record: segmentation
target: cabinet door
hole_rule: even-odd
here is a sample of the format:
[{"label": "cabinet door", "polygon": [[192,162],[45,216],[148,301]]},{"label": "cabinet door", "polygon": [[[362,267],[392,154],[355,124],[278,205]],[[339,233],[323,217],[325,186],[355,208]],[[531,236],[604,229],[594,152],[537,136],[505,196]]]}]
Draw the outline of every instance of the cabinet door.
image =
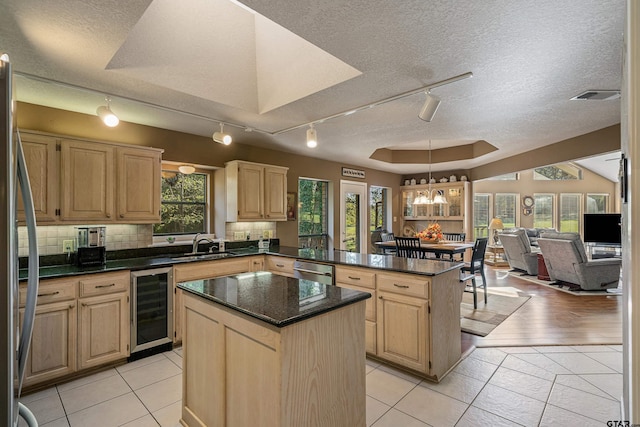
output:
[{"label": "cabinet door", "polygon": [[153,223],[160,222],[161,174],[161,153],[147,149],[118,147],[116,151],[117,161],[117,173],[118,221],[127,220],[137,222],[146,222]]},{"label": "cabinet door", "polygon": [[427,331],[429,331],[427,310],[428,304],[427,300],[402,296],[378,291],[377,310],[377,356],[424,373],[428,373],[428,342]]},{"label": "cabinet door", "polygon": [[[32,338],[25,373],[24,385],[30,385],[60,377],[76,371],[77,301],[70,301],[39,305],[36,309]],[[24,309],[20,309],[20,318],[24,317]]]},{"label": "cabinet door", "polygon": [[265,167],[264,171],[265,187],[265,197],[264,201],[265,205],[265,219],[269,221],[282,220],[286,220],[286,210],[287,174],[287,170],[280,168]]},{"label": "cabinet door", "polygon": [[114,190],[115,184],[114,147],[102,144],[78,141],[63,140],[61,149],[62,199],[62,206],[61,219],[66,220],[85,220],[90,221],[111,220],[114,214]]},{"label": "cabinet door", "polygon": [[264,219],[264,212],[263,208],[264,204],[264,167],[251,164],[238,163],[238,219]]},{"label": "cabinet door", "polygon": [[126,358],[129,354],[129,339],[130,335],[129,322],[129,306],[127,293],[112,294],[80,299],[79,330],[78,352],[79,356],[79,368],[83,369]]},{"label": "cabinet door", "polygon": [[257,257],[251,257],[249,260],[250,270],[251,272],[264,271],[265,269],[264,263],[265,264],[264,256],[255,256]]},{"label": "cabinet door", "polygon": [[[56,212],[58,200],[58,161],[56,153],[56,138],[38,135],[34,135],[26,133],[21,135],[24,156],[27,167],[37,223],[55,221],[56,219]],[[18,209],[17,214],[19,222],[25,220],[22,196],[18,191]]]}]

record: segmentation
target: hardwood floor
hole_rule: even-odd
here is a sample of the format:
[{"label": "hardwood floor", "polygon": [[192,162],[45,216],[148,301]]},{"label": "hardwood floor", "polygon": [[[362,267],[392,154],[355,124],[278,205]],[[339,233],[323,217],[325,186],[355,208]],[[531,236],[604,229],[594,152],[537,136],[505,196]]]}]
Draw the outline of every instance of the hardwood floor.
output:
[{"label": "hardwood floor", "polygon": [[[472,347],[565,345],[622,344],[622,296],[577,296],[539,286],[527,281],[507,274],[508,268],[486,266],[486,274],[489,287],[508,287],[517,288],[522,294],[530,295],[531,299],[484,338],[462,332],[462,344],[463,352]],[[491,297],[489,293],[489,305]]]}]

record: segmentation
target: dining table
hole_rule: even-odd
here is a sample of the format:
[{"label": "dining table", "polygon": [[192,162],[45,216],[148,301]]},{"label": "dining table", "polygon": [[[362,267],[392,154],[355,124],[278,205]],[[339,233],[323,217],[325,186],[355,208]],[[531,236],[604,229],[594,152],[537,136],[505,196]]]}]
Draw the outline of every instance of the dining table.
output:
[{"label": "dining table", "polygon": [[[448,255],[451,259],[456,254],[464,254],[465,251],[474,247],[474,242],[459,242],[440,241],[436,243],[421,241],[420,246],[420,250],[423,254],[425,259],[428,253],[434,253],[436,258],[441,258],[443,254]],[[375,245],[381,249],[384,253],[396,249],[396,241],[386,241],[384,242],[375,242]]]}]

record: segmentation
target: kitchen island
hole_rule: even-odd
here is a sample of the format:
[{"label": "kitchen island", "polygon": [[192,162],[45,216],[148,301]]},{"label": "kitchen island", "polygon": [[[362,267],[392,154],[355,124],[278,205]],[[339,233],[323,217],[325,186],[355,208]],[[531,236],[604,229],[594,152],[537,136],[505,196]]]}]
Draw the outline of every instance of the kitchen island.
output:
[{"label": "kitchen island", "polygon": [[182,425],[190,426],[366,426],[365,396],[365,300],[371,297],[368,293],[278,275],[262,271],[252,273],[178,283],[184,294],[183,373]]}]

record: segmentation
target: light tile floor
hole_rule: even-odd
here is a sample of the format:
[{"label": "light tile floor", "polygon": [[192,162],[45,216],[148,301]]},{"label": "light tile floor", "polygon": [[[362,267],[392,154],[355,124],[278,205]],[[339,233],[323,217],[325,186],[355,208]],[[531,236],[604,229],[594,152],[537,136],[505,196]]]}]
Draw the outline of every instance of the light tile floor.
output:
[{"label": "light tile floor", "polygon": [[[367,426],[380,427],[468,426],[603,426],[609,420],[619,420],[621,415],[620,400],[622,393],[622,346],[557,346],[541,347],[478,348],[463,360],[437,385],[373,361],[367,361]],[[22,400],[34,413],[42,427],[126,426],[131,427],[178,426],[181,408],[181,349],[176,349],[25,396]]]}]

